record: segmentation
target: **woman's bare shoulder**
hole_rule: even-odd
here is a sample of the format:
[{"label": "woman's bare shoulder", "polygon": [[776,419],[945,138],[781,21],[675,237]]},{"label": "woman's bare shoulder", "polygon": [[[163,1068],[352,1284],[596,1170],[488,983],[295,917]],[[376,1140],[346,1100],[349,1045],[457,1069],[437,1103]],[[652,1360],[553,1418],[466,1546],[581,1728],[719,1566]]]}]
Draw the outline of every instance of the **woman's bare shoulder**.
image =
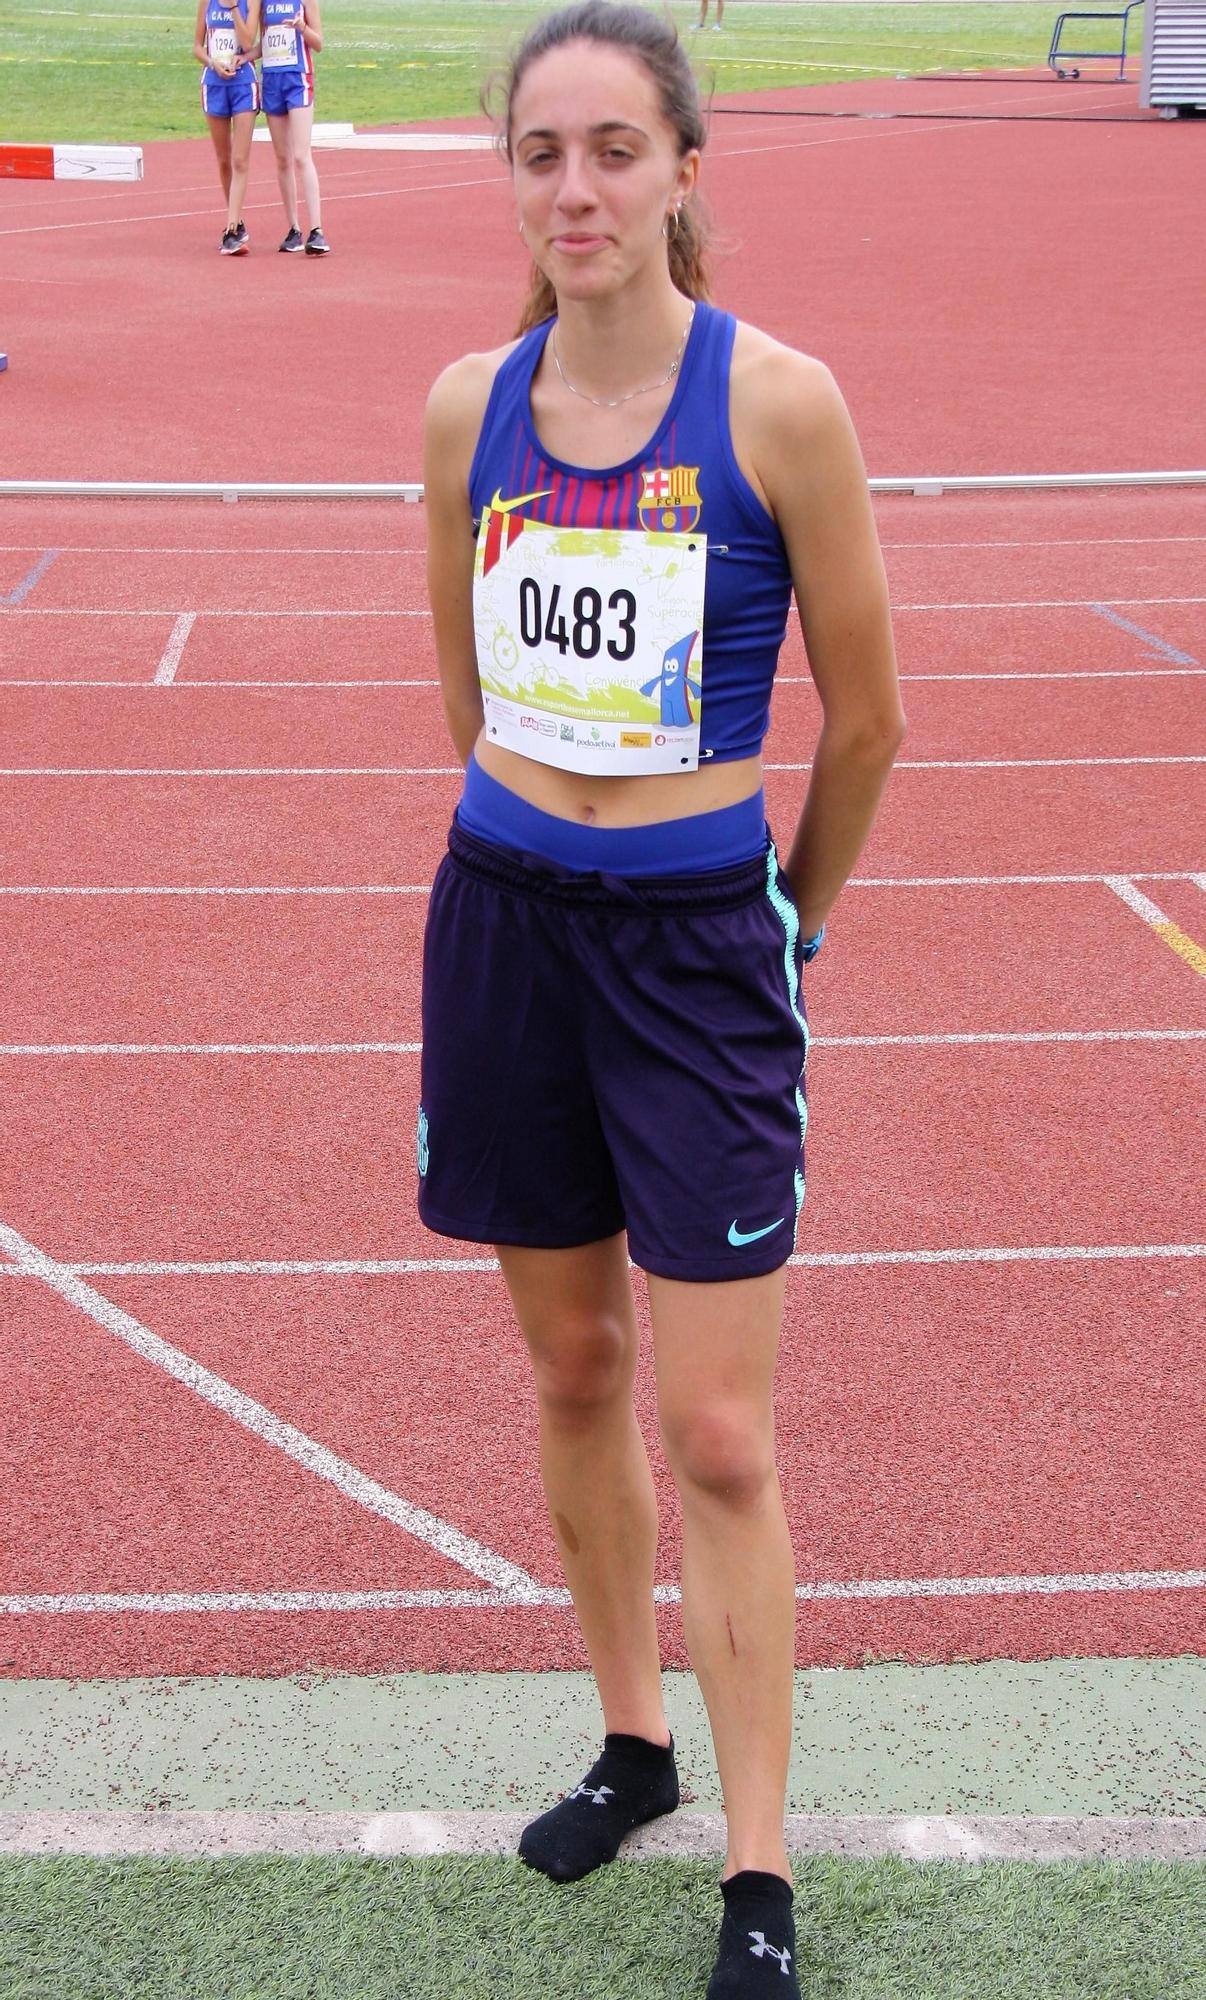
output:
[{"label": "woman's bare shoulder", "polygon": [[432,385],[426,404],[426,428],[429,436],[436,434],[448,442],[469,435],[475,440],[483,419],[495,378],[504,362],[520,343],[516,340],[486,352],[467,354],[445,368]]},{"label": "woman's bare shoulder", "polygon": [[808,429],[831,418],[843,406],[840,392],[828,366],[818,358],[793,348],[756,327],[739,321],[736,330],[731,371],[731,394],[754,423],[781,426],[786,418],[793,430]]}]

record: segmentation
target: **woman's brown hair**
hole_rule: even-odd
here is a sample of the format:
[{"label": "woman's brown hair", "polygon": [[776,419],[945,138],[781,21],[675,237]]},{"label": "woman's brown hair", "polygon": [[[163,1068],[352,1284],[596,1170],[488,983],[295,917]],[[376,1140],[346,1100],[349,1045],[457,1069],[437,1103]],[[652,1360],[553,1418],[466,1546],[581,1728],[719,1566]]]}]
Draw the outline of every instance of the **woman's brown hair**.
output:
[{"label": "woman's brown hair", "polygon": [[[658,89],[662,114],[677,136],[681,156],[693,149],[703,149],[707,134],[694,74],[672,21],[637,5],[615,4],[615,0],[580,0],[545,17],[528,32],[505,70],[482,89],[482,110],[495,119],[501,152],[511,162],[511,120],[514,98],[522,78],[534,62],[553,49],[584,39],[624,50],[643,63]],[[690,299],[708,299],[710,290],[705,258],[706,226],[694,201],[677,211],[677,228],[668,238],[669,271],[676,288]],[[530,289],[517,330],[518,335],[556,314],[556,294],[546,275],[534,265]]]}]

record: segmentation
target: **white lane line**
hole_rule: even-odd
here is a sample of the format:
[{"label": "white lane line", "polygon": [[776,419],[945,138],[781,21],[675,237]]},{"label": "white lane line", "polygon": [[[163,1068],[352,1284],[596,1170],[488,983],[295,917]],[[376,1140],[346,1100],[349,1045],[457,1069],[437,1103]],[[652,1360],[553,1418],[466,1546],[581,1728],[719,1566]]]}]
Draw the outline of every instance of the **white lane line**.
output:
[{"label": "white lane line", "polygon": [[[1151,1043],[1185,1042],[1206,1039],[1206,1027],[1159,1028],[850,1035],[810,1035],[809,1048],[1027,1046],[1045,1044]],[[68,1044],[0,1044],[0,1057],[78,1057],[133,1056],[167,1057],[416,1055],[422,1052],[421,1042],[325,1043],[287,1044],[262,1042],[238,1044],[151,1044],[129,1043]]]},{"label": "white lane line", "polygon": [[173,684],[190,633],[197,616],[196,612],[182,612],[177,615],[155,672],[153,686],[165,686]]},{"label": "white lane line", "polygon": [[1125,904],[1147,924],[1154,927],[1168,925],[1169,919],[1156,903],[1137,889],[1131,879],[1118,876],[1106,876],[1104,882]]},{"label": "white lane line", "polygon": [[[499,1272],[499,1261],[495,1257],[470,1258],[421,1258],[386,1260],[296,1260],[158,1261],[63,1264],[63,1271],[78,1277],[265,1276],[367,1276],[372,1277]],[[1206,1256],[1206,1243],[1170,1244],[994,1247],[867,1251],[793,1254],[788,1263],[794,1268],[835,1269],[887,1266],[1135,1261],[1154,1260],[1196,1260]],[[30,1275],[19,1266],[0,1263],[0,1275],[15,1279]]]},{"label": "white lane line", "polygon": [[[80,545],[59,544],[59,553],[83,553],[104,555],[161,556],[179,554],[210,557],[228,564],[233,559],[244,559],[247,551],[239,546],[224,547],[210,543],[203,546],[185,545]],[[391,560],[398,557],[426,555],[424,548],[378,547],[371,548],[308,546],[297,543],[257,549],[257,556],[270,556],[273,561],[289,557],[307,560],[314,557],[345,556],[352,558],[379,557]],[[0,544],[0,553],[24,553],[41,550],[45,544]],[[1198,540],[1206,537],[1164,537],[1150,540]]]},{"label": "white lane line", "polygon": [[1206,535],[1173,535],[1014,539],[986,539],[978,541],[894,541],[880,540],[883,551],[929,551],[970,550],[976,552],[986,549],[1013,548],[1020,550],[1059,548],[1137,546],[1156,546],[1206,541]]},{"label": "white lane line", "polygon": [[[0,1596],[0,1615],[50,1615],[143,1614],[360,1612],[412,1609],[496,1609],[569,1608],[573,1602],[566,1588],[533,1586],[529,1591],[378,1592],[138,1593],[15,1594]],[[796,1600],[807,1602],[872,1601],[1192,1590],[1206,1588],[1206,1569],[1178,1571],[1118,1572],[1026,1576],[944,1577],[806,1583],[796,1586]],[[678,1585],[656,1585],[652,1594],[656,1603],[667,1605],[682,1602]]]},{"label": "white lane line", "polygon": [[[423,776],[464,778],[463,766],[448,767],[375,766],[357,767],[0,767],[0,779],[55,778],[143,778],[225,779],[238,778],[388,778]],[[1206,763],[1206,753],[1199,754],[1107,757],[940,760],[898,760],[893,771],[1036,769],[1196,765]],[[762,769],[775,773],[796,773],[811,770],[810,761],[766,762]]]},{"label": "white lane line", "polygon": [[[1170,596],[1105,600],[1099,599],[941,601],[892,604],[893,613],[923,613],[1035,609],[1081,608],[1095,610],[1104,604],[1133,607],[1206,604],[1206,596]],[[211,608],[197,612],[203,618],[342,619],[431,618],[429,609],[367,609]],[[3,618],[44,617],[174,617],[174,610],[167,608],[34,607],[25,604],[0,609]]]},{"label": "white lane line", "polygon": [[[427,896],[431,884],[287,885],[0,885],[0,896],[126,897],[260,897]],[[850,878],[845,889],[918,889],[923,888],[1100,885],[1111,879],[1106,873],[1098,872],[985,876],[882,878]],[[1198,877],[1190,870],[1153,871],[1129,869],[1126,878],[1131,881],[1195,881]]]},{"label": "white lane line", "polygon": [[[260,1855],[370,1855],[380,1859],[433,1856],[514,1854],[530,1814],[467,1810],[354,1812],[157,1809],[153,1811],[89,1810],[8,1811],[0,1822],[0,1853],[36,1856],[205,1859]],[[1024,1862],[1187,1860],[1206,1857],[1206,1818],[1139,1816],[938,1816],[808,1815],[788,1813],[784,1821],[786,1848],[795,1855],[870,1859],[894,1854],[905,1861]],[[627,1837],[618,1856],[621,1866],[651,1859],[721,1857],[727,1846],[727,1825],[721,1814],[687,1808]]]},{"label": "white lane line", "polygon": [[[380,1043],[357,1044],[337,1043],[294,1044],[264,1043],[230,1044],[145,1044],[126,1043],[17,1045],[0,1043],[0,1056],[50,1057],[55,1056],[280,1056],[411,1055],[421,1053],[422,1043]],[[1170,1030],[1172,1038],[1183,1038],[1200,1032],[1195,1030]],[[1135,1031],[1148,1037],[1163,1038],[1158,1031]]]},{"label": "white lane line", "polygon": [[1092,607],[1096,613],[1119,629],[1138,639],[1149,652],[1153,652],[1177,664],[1188,665],[1197,664],[1195,657],[1182,652],[1157,635],[1130,620],[1121,617],[1104,603],[1098,603]]},{"label": "white lane line", "polygon": [[917,613],[921,612],[1082,608],[1096,611],[1104,605],[1123,606],[1197,605],[1206,603],[1206,598],[1199,596],[1099,599],[942,601],[938,602],[892,605],[892,612]]},{"label": "white lane line", "polygon": [[[0,237],[101,228],[116,226],[142,228],[147,224],[163,220],[179,220],[213,215],[211,205],[197,210],[144,212],[134,210],[118,215],[71,222],[49,223],[0,229]],[[501,174],[472,179],[429,183],[412,183],[392,189],[378,189],[362,192],[334,191],[327,199],[332,202],[346,202],[373,199],[386,199],[413,194],[422,194],[459,188],[492,185],[502,188],[505,184]],[[275,211],[277,204],[271,200],[251,201],[244,205],[247,211],[266,209]]]},{"label": "white lane line", "polygon": [[[891,541],[880,538],[883,551],[938,551],[1013,548],[1020,550],[1060,548],[1176,545],[1206,542],[1206,535],[1157,535],[1137,537],[1076,537],[1053,539],[987,539],[980,541]],[[144,556],[155,557],[178,554],[207,557],[226,561],[245,552],[238,548],[207,545],[75,545],[60,543],[59,553]],[[381,558],[418,557],[426,554],[425,548],[391,547],[310,546],[293,543],[269,550],[274,561],[282,557],[306,560],[315,557]],[[0,544],[0,553],[42,553],[44,542],[29,544]],[[900,496],[885,496],[894,504]]]},{"label": "white lane line", "polygon": [[463,777],[463,766],[452,767],[369,766],[365,767],[0,767],[0,778],[171,778],[194,779],[270,778],[393,778],[414,776]]},{"label": "white lane line", "polygon": [[[1062,682],[1164,678],[1206,677],[1206,667],[1188,666],[1136,669],[970,672],[954,673],[902,673],[898,677],[902,683]],[[188,692],[197,688],[227,690],[252,689],[313,690],[384,689],[402,687],[439,688],[438,678],[432,677],[359,678],[350,680],[220,679],[194,679],[176,684]],[[66,689],[144,689],[148,684],[143,680],[97,680],[0,677],[0,690],[10,687],[32,687]],[[815,686],[811,675],[776,674],[775,686]]]},{"label": "white lane line", "polygon": [[367,1510],[383,1518],[496,1588],[513,1592],[518,1602],[538,1587],[530,1576],[439,1518],[402,1499],[156,1335],[129,1314],[99,1294],[68,1267],[55,1261],[0,1221],[0,1249],[23,1275],[39,1280],[151,1364],[159,1368],[267,1444],[281,1452]]},{"label": "white lane line", "polygon": [[[347,609],[341,610],[319,609],[210,608],[200,610],[194,615],[204,619],[347,619],[430,618],[431,614],[428,609]],[[29,617],[88,618],[173,618],[176,614],[173,609],[68,607],[35,607],[20,605],[10,609],[0,606],[0,616],[6,618]]]}]

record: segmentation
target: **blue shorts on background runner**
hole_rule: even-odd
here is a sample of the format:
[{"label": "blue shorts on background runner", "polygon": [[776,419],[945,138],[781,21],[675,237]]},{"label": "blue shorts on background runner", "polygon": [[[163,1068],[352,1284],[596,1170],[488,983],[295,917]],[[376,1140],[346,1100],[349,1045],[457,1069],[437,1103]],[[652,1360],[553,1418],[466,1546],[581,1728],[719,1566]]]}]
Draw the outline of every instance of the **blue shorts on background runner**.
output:
[{"label": "blue shorts on background runner", "polygon": [[260,110],[260,93],[258,77],[254,64],[249,62],[240,66],[233,78],[224,78],[208,68],[202,74],[202,105],[206,115],[227,118],[248,112],[255,113]]},{"label": "blue shorts on background runner", "polygon": [[263,108],[266,115],[282,115],[294,108],[307,108],[314,103],[314,83],[312,73],[293,71],[274,71],[265,67],[262,82]]},{"label": "blue shorts on background runner", "polygon": [[423,1052],[418,1144],[421,1220],[437,1233],[475,1242],[567,1249],[627,1231],[633,1262],[658,1276],[704,1282],[765,1275],[791,1255],[804,1189],[804,1065],[807,1049],[798,916],[772,844],[757,858],[705,873],[635,879],[588,873],[479,840],[455,823],[432,892],[424,948]]}]

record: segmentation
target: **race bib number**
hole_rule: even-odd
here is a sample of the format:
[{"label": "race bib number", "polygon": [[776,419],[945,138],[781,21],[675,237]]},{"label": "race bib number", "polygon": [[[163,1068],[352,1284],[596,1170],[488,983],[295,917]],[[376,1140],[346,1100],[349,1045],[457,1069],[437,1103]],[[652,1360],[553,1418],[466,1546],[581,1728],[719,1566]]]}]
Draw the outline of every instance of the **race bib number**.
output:
[{"label": "race bib number", "polygon": [[211,65],[229,68],[235,65],[239,52],[237,36],[233,26],[218,26],[209,28],[207,45]]},{"label": "race bib number", "polygon": [[297,32],[291,24],[274,24],[264,28],[262,39],[262,63],[265,68],[292,68],[297,66]]},{"label": "race bib number", "polygon": [[698,768],[703,681],[703,643],[706,542],[705,535],[552,527],[522,519],[503,504],[484,509],[475,558],[474,618],[487,738],[535,760],[565,769],[611,775],[681,772]]}]

